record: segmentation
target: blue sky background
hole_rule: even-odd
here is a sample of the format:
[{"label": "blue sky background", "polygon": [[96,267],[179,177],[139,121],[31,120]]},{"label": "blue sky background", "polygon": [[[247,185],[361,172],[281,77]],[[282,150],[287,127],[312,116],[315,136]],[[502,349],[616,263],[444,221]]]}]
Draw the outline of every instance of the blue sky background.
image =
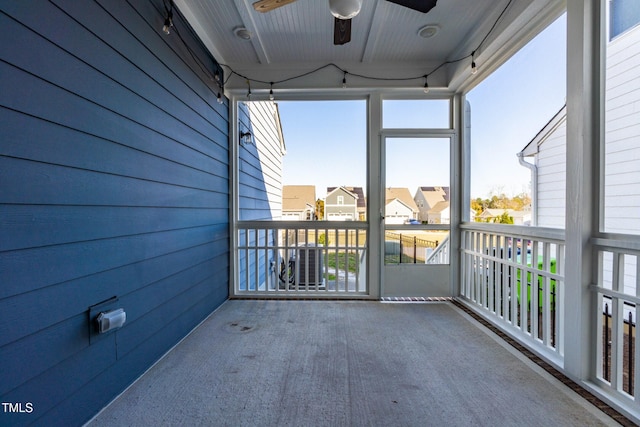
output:
[{"label": "blue sky background", "polygon": [[[474,198],[502,192],[512,195],[530,191],[530,172],[518,163],[516,155],[561,108],[566,101],[566,20],[564,16],[550,26],[498,70],[469,93],[467,99],[471,105],[471,194]],[[317,198],[324,198],[327,186],[366,186],[366,101],[325,101],[303,102],[278,102],[287,152],[284,158],[283,185],[316,185]],[[444,185],[448,174],[448,157],[444,140],[403,140],[387,141],[387,186],[408,187],[412,194],[418,186]],[[384,105],[384,125],[391,127],[410,121],[436,127],[441,121],[440,113],[435,114],[410,103],[404,108],[390,102]]]}]

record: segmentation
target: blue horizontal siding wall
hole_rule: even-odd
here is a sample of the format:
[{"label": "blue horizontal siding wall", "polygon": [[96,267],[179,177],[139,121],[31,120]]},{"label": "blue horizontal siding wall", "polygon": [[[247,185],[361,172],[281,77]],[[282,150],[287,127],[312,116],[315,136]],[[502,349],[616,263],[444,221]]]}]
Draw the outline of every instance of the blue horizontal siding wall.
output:
[{"label": "blue horizontal siding wall", "polygon": [[[53,0],[0,3],[0,19],[5,43],[0,43],[0,266],[0,401],[18,404],[29,412],[11,413],[0,407],[0,425],[78,425],[88,420],[228,297],[229,227],[228,105],[215,102],[219,90],[210,78],[217,64],[174,10],[175,31],[169,36],[163,35],[164,8],[162,0]],[[91,330],[90,307],[114,297],[127,314],[126,325],[116,332],[97,337]]]}]

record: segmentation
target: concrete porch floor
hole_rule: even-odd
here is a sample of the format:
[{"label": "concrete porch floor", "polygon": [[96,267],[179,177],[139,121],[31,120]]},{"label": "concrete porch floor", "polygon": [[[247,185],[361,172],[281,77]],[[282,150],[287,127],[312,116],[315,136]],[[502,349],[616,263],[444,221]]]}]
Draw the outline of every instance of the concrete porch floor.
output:
[{"label": "concrete porch floor", "polygon": [[494,426],[594,426],[619,424],[513,349],[449,302],[411,304],[370,302],[229,300],[87,425],[92,426],[176,426],[180,425],[235,426]]}]

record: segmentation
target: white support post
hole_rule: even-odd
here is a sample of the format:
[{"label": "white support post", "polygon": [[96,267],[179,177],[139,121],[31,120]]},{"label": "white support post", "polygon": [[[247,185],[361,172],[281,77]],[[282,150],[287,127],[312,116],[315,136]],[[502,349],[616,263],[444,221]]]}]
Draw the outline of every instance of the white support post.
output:
[{"label": "white support post", "polygon": [[369,225],[368,236],[368,242],[383,242],[379,245],[369,243],[367,266],[369,270],[367,280],[370,296],[377,298],[382,295],[382,282],[384,261],[381,248],[384,244],[382,217],[384,194],[384,189],[380,188],[381,178],[383,171],[381,132],[382,126],[382,98],[378,92],[374,92],[369,96],[368,105],[367,159],[368,163],[367,186],[368,191],[367,204],[367,218]]},{"label": "white support post", "polygon": [[452,140],[450,160],[451,165],[450,182],[452,190],[450,226],[449,243],[449,259],[451,271],[450,279],[452,296],[458,296],[462,294],[461,283],[461,235],[460,222],[469,220],[469,208],[470,202],[469,177],[468,160],[470,155],[468,147],[469,137],[466,126],[471,126],[468,122],[469,118],[465,108],[466,104],[465,97],[459,93],[452,98],[451,107],[451,123],[454,130],[454,136]]},{"label": "white support post", "polygon": [[589,285],[596,282],[596,255],[589,239],[599,231],[601,190],[601,142],[603,138],[603,90],[604,86],[603,45],[604,14],[602,0],[567,0],[567,116],[566,237],[565,282],[563,327],[565,373],[578,382],[596,377],[596,297],[589,289]]},{"label": "white support post", "polygon": [[230,254],[229,267],[230,271],[229,278],[229,296],[232,297],[236,296],[239,283],[239,274],[237,266],[238,256],[237,252],[238,248],[238,231],[237,226],[239,211],[238,203],[239,185],[238,156],[238,107],[237,96],[233,95],[229,101],[229,137],[228,141],[229,147],[229,172],[230,176],[229,183],[229,224],[230,246]]}]

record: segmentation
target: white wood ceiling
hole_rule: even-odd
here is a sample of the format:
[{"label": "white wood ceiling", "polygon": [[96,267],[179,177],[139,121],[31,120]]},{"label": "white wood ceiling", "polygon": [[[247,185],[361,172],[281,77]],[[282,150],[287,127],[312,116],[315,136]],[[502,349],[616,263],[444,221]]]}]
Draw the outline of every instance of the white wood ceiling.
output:
[{"label": "white wood ceiling", "polygon": [[[361,12],[353,19],[351,42],[341,46],[333,45],[333,18],[329,11],[328,0],[300,0],[264,14],[256,12],[252,6],[253,0],[175,0],[176,6],[187,19],[216,59],[239,73],[256,80],[276,82],[333,62],[344,70],[369,76],[401,78],[425,75],[444,62],[468,56],[476,50],[510,0],[439,0],[435,8],[426,15],[384,0],[364,0]],[[496,62],[510,52],[515,44],[524,42],[562,12],[561,0],[512,0],[507,11],[476,54],[477,64]],[[470,68],[471,59],[467,59],[443,68],[429,77],[429,85],[452,88],[454,81],[462,82],[468,79],[465,70]],[[295,80],[279,85],[287,88],[334,87],[343,77],[338,69],[326,69],[304,79]],[[422,81],[398,81],[372,82],[350,78],[348,82],[362,87],[385,86],[420,86]],[[435,37],[425,39],[418,36],[418,30],[426,25],[437,25],[441,28]],[[234,28],[245,27],[254,35],[249,42],[234,36]],[[227,81],[227,89],[246,87],[246,81],[236,76]]]}]

